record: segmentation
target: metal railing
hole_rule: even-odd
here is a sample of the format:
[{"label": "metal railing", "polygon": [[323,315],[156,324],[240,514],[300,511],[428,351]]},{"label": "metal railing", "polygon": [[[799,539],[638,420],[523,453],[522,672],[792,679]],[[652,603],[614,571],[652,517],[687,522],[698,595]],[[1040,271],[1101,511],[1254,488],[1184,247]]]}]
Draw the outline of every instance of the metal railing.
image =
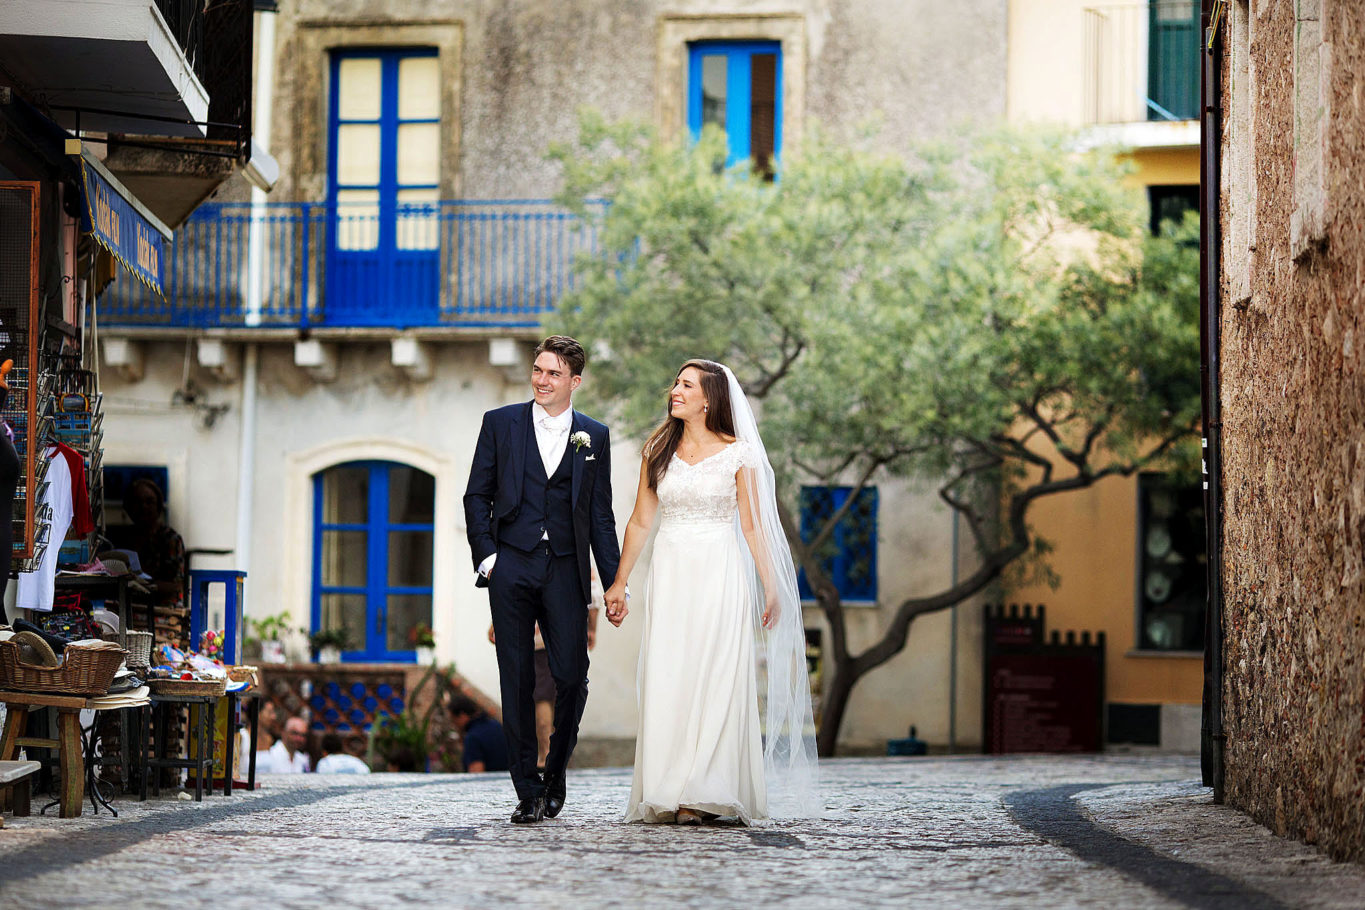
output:
[{"label": "metal railing", "polygon": [[154,4],[161,14],[191,68],[202,84],[206,84],[205,27],[206,5],[202,0],[154,0]]},{"label": "metal railing", "polygon": [[596,227],[547,200],[448,200],[432,203],[385,207],[320,203],[205,203],[175,233],[168,257],[163,298],[134,280],[120,278],[99,300],[100,319],[104,325],[187,327],[415,327],[449,325],[535,325],[574,284],[573,257],[597,249]]},{"label": "metal railing", "polygon": [[1084,9],[1084,115],[1087,122],[1093,124],[1196,119],[1198,114],[1199,82],[1200,4],[1195,0],[1146,0]]}]

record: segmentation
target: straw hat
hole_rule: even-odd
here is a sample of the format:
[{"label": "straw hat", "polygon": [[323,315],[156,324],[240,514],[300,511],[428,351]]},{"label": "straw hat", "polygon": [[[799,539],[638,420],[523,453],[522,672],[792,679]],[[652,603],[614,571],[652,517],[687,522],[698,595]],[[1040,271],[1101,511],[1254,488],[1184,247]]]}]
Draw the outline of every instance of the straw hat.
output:
[{"label": "straw hat", "polygon": [[10,640],[20,648],[20,661],[26,664],[47,668],[56,668],[62,665],[61,659],[57,657],[48,642],[34,632],[22,631],[15,634]]}]

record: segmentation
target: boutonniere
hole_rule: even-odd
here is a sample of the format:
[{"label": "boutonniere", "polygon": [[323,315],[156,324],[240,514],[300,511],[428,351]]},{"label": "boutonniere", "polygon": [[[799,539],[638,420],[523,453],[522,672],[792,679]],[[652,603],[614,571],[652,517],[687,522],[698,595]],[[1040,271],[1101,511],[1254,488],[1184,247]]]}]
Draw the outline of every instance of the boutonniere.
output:
[{"label": "boutonniere", "polygon": [[576,432],[570,437],[570,441],[575,447],[576,452],[584,448],[591,448],[591,439],[589,434],[585,431],[581,431]]}]

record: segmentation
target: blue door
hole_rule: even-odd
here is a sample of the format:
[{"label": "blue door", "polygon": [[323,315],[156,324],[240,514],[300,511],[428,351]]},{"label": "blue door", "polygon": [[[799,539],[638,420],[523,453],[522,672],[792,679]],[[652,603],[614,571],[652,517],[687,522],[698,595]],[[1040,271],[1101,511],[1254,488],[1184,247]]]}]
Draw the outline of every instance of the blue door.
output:
[{"label": "blue door", "polygon": [[418,625],[431,625],[434,521],[434,477],[417,469],[393,462],[367,461],[342,464],[315,474],[312,630],[344,628],[350,638],[342,660],[362,662],[415,662],[413,635]]},{"label": "blue door", "polygon": [[428,325],[436,323],[439,303],[439,223],[440,97],[439,60],[434,49],[346,50],[332,55],[328,201],[333,213],[329,224],[328,267],[324,301],[325,320],[332,325]]},{"label": "blue door", "polygon": [[751,161],[754,170],[770,180],[774,177],[781,148],[781,51],[779,42],[746,42],[708,41],[689,44],[688,129],[695,140],[708,123],[724,129],[728,143],[727,166],[746,159]]}]

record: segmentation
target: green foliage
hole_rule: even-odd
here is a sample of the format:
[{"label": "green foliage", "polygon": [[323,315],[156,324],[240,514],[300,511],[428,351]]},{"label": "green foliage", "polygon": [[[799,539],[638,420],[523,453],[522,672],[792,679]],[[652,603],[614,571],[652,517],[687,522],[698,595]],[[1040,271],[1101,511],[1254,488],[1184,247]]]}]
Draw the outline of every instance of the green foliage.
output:
[{"label": "green foliage", "polygon": [[248,617],[247,622],[251,630],[252,636],[261,641],[279,641],[282,635],[289,632],[288,613],[280,613],[263,617],[259,619]]},{"label": "green foliage", "polygon": [[429,624],[423,623],[418,623],[409,632],[409,641],[416,648],[434,648],[435,644],[434,632]]},{"label": "green foliage", "polygon": [[349,631],[344,627],[333,628],[314,631],[300,629],[308,637],[310,648],[314,651],[329,647],[335,647],[342,650],[348,649],[350,642]]},{"label": "green foliage", "polygon": [[[586,115],[579,146],[552,151],[565,168],[564,202],[610,198],[600,228],[604,254],[577,263],[582,281],[548,326],[608,347],[612,356],[594,358],[585,396],[638,438],[664,414],[665,392],[682,360],[698,355],[727,362],[762,407],[764,436],[780,472],[818,478],[871,466],[938,479],[1039,416],[1064,444],[1081,445],[1096,425],[1109,456],[1132,459],[1149,440],[1192,428],[1198,410],[1196,254],[1169,237],[1144,241],[1142,201],[1125,183],[1112,150],[1077,151],[1073,136],[1006,129],[966,134],[903,159],[862,145],[837,145],[817,133],[804,147],[785,156],[780,182],[766,183],[739,167],[718,172],[725,151],[720,133],[708,132],[693,146],[660,144],[647,130]],[[1023,465],[1017,458],[1003,465],[1007,475]]]},{"label": "green foliage", "polygon": [[[380,767],[386,767],[392,757],[402,750],[411,755],[419,769],[425,769],[429,755],[434,752],[442,770],[453,770],[440,740],[433,743],[433,715],[443,704],[446,693],[456,691],[454,664],[442,669],[433,663],[407,695],[404,710],[396,715],[383,712],[377,716],[371,735],[370,750],[380,761]],[[412,707],[418,703],[420,693],[429,686],[433,688],[432,696],[425,710],[419,714]]]},{"label": "green foliage", "polygon": [[[1025,518],[1032,501],[1150,465],[1187,466],[1194,458],[1199,411],[1197,219],[1154,238],[1147,236],[1145,208],[1113,149],[1084,149],[1071,134],[1011,128],[975,129],[899,156],[874,148],[875,136],[842,145],[813,130],[803,147],[785,150],[778,182],[768,183],[740,166],[724,170],[724,137],[709,130],[694,145],[660,144],[647,129],[586,114],[578,144],[552,150],[566,177],[561,201],[598,223],[601,251],[576,263],[580,281],[545,327],[577,336],[595,352],[582,396],[625,437],[640,439],[665,415],[666,392],[681,362],[699,356],[726,362],[755,401],[787,509],[794,510],[800,483],[871,482],[885,475],[912,476],[937,485],[944,500],[963,514],[982,554],[981,569],[949,591],[901,602],[883,640],[856,657],[845,652],[837,591],[821,582],[816,555],[792,541],[832,625],[833,659],[856,678],[898,651],[914,615],[960,602],[997,578],[1011,565],[1047,580],[1047,544],[1034,541]],[[610,200],[603,210],[582,205],[590,197]]]}]

